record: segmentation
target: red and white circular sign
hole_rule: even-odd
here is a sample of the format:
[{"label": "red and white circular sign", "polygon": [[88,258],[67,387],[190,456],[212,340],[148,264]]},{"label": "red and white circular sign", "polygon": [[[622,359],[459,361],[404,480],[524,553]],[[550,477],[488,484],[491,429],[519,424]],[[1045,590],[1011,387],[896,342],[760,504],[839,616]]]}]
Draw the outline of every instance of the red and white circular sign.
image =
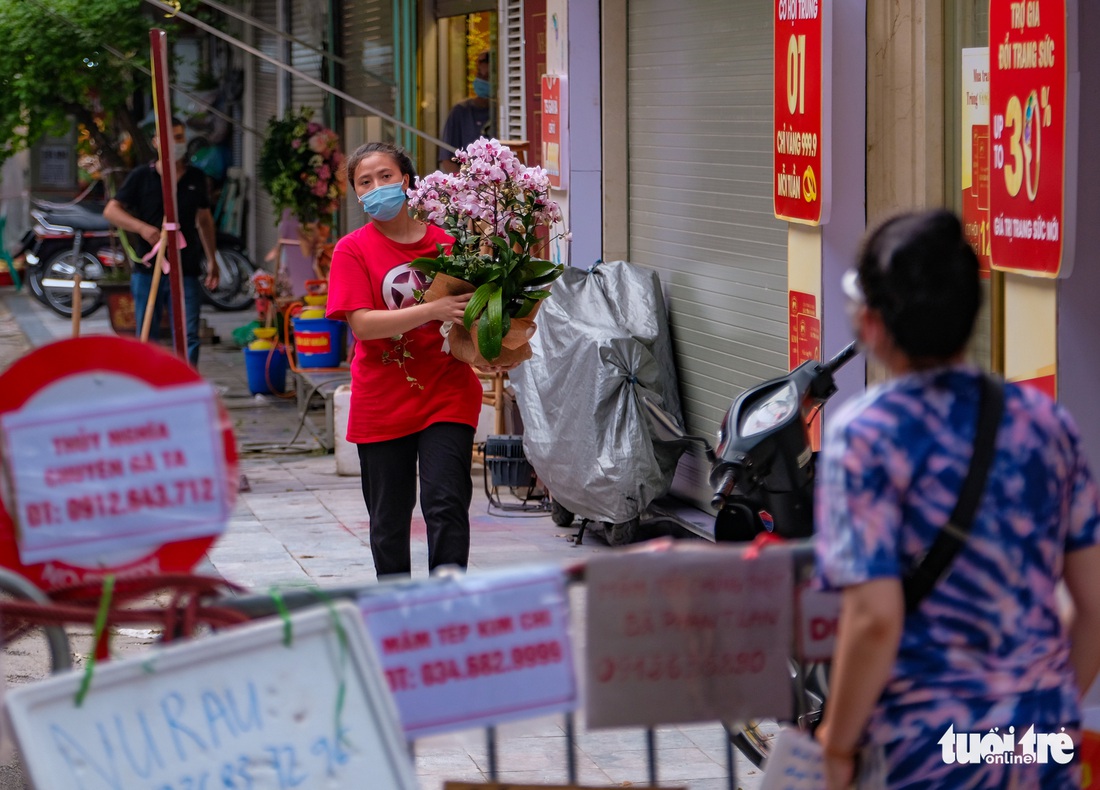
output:
[{"label": "red and white circular sign", "polygon": [[0,375],[0,451],[3,463],[3,495],[0,510],[0,566],[18,571],[44,590],[100,580],[108,574],[131,577],[190,571],[226,526],[237,492],[237,455],[230,420],[209,384],[182,360],[152,345],[116,337],[87,337],[54,343],[31,352]]}]

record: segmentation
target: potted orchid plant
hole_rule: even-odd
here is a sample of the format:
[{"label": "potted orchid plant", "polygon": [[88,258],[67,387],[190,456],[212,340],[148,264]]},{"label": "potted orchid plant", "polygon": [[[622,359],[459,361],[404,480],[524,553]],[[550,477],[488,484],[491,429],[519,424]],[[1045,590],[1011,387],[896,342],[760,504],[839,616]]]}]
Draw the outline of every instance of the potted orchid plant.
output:
[{"label": "potted orchid plant", "polygon": [[[481,138],[455,154],[461,168],[457,174],[436,172],[419,179],[409,193],[409,205],[417,218],[444,228],[456,241],[448,253],[440,246],[436,257],[420,257],[409,264],[433,278],[425,299],[449,293],[473,292],[464,315],[462,330],[474,341],[474,355],[464,360],[474,363],[510,364],[530,357],[528,341],[534,331],[533,317],[540,302],[550,295],[549,287],[565,268],[546,259],[551,243],[570,240],[569,233],[552,231],[563,220],[559,205],[549,197],[549,178],[544,168],[524,166],[513,152],[496,140]],[[464,338],[452,328],[450,337],[452,353],[463,359]]]},{"label": "potted orchid plant", "polygon": [[280,217],[286,208],[299,223],[304,253],[312,258],[328,238],[346,189],[342,173],[345,157],[339,146],[339,138],[335,132],[314,120],[312,108],[303,108],[297,113],[288,112],[281,118],[270,118],[258,161],[258,173],[261,187],[270,194],[275,216]]}]

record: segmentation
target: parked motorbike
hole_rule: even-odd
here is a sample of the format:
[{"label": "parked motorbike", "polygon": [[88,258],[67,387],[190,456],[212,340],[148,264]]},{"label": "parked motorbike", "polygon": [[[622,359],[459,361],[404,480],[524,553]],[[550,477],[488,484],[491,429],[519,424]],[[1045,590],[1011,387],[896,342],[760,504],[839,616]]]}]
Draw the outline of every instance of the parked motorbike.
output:
[{"label": "parked motorbike", "polygon": [[711,467],[710,482],[713,493],[712,506],[718,510],[714,533],[715,541],[749,541],[765,531],[786,538],[808,538],[813,532],[814,457],[808,425],[810,419],[837,390],[833,374],[858,353],[854,341],[827,362],[806,361],[789,373],[746,390],[730,406],[719,429],[716,449],[704,437],[687,435],[674,417],[649,400],[643,399],[651,425],[660,441],[691,442],[702,444]]},{"label": "parked motorbike", "polygon": [[35,200],[35,207],[31,212],[34,224],[22,243],[26,248],[27,282],[34,295],[61,316],[71,317],[74,280],[77,273],[81,276],[81,316],[88,316],[95,312],[103,302],[97,281],[103,278],[109,269],[126,265],[124,253],[117,247],[109,224],[98,211],[80,204],[58,204]]},{"label": "parked motorbike", "polygon": [[[742,393],[730,406],[719,429],[715,449],[705,438],[686,434],[674,417],[649,400],[642,398],[657,439],[669,442],[696,442],[702,444],[711,467],[710,480],[713,507],[717,508],[713,536],[716,541],[750,541],[765,533],[793,539],[808,538],[813,534],[813,496],[816,460],[808,427],[811,419],[837,390],[834,374],[858,353],[854,341],[827,362],[806,361],[788,374],[757,385]],[[810,721],[818,719],[829,687],[825,665],[807,665],[792,657],[791,672],[796,694],[798,716]],[[762,767],[770,749],[769,724],[751,720],[730,731],[731,742],[757,767]]]}]

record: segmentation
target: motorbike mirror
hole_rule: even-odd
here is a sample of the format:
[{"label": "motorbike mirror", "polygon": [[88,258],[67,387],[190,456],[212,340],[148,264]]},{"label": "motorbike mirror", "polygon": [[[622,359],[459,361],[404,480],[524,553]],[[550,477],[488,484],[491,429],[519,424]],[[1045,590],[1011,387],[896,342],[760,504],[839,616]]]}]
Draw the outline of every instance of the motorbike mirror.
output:
[{"label": "motorbike mirror", "polygon": [[708,459],[714,460],[714,452],[705,438],[688,434],[681,428],[673,415],[658,405],[648,395],[642,394],[641,400],[646,412],[648,420],[656,438],[660,441],[669,443],[686,442],[698,442],[704,446]]}]

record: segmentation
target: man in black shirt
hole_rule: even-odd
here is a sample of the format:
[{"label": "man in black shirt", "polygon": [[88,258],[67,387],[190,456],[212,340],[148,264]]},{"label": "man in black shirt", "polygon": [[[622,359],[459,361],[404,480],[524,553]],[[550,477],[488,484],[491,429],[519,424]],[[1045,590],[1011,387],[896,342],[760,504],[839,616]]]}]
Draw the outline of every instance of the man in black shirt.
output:
[{"label": "man in black shirt", "polygon": [[[203,172],[187,163],[185,127],[181,122],[173,118],[174,155],[177,174],[177,219],[185,244],[180,252],[181,270],[184,292],[188,356],[191,366],[197,366],[199,353],[199,323],[202,294],[199,278],[203,275],[203,263],[216,261],[216,232]],[[155,260],[154,246],[159,242],[164,214],[160,159],[133,169],[104,211],[104,217],[114,225],[130,234],[135,252],[145,263],[134,263],[131,284],[138,327],[142,325],[153,278],[152,265]],[[156,332],[165,302],[170,303],[168,278],[162,276],[152,318],[152,333]],[[207,266],[206,284],[211,290],[217,287],[219,271],[215,264]]]}]

